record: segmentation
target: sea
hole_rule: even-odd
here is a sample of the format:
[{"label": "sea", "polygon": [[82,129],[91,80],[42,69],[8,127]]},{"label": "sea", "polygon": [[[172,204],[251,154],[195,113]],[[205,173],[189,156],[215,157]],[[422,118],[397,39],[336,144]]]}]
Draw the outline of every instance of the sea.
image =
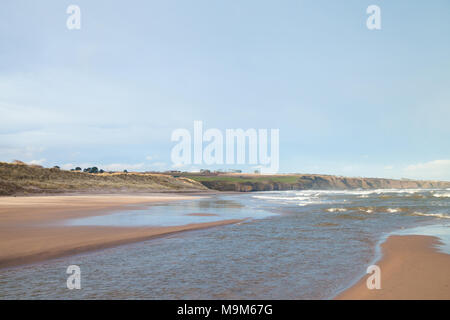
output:
[{"label": "sea", "polygon": [[[123,210],[111,214],[64,221],[67,226],[119,226],[123,227],[156,226],[168,226],[217,221],[227,219],[240,219],[238,223],[199,230],[184,232],[150,240],[0,270],[0,299],[331,299],[352,285],[364,275],[368,266],[375,264],[381,255],[380,244],[391,234],[411,234],[434,235],[442,240],[437,250],[450,254],[450,189],[380,189],[334,191],[328,190],[280,191],[231,194],[216,194],[196,199],[142,206],[130,206]],[[68,290],[67,285],[67,268],[71,265],[79,266],[81,289]]]}]

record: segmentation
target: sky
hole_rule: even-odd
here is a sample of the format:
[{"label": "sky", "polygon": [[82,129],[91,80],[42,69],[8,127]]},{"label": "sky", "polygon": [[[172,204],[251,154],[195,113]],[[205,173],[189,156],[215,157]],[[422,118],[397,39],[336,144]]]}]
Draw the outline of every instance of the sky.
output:
[{"label": "sky", "polygon": [[[96,166],[109,170],[147,171],[172,170],[171,151],[176,143],[170,140],[172,132],[180,127],[193,131],[194,121],[201,120],[205,129],[279,129],[279,172],[319,173],[353,176],[450,180],[450,2],[446,0],[423,1],[397,0],[316,0],[300,1],[236,0],[100,1],[77,0],[63,1],[2,0],[0,4],[0,161],[20,160],[24,162],[66,168]],[[366,26],[368,5],[378,5],[381,10],[381,30],[369,30]],[[67,28],[67,6],[78,5],[81,11],[81,29],[72,31]],[[188,165],[180,170],[215,169],[255,169],[250,165]]]}]

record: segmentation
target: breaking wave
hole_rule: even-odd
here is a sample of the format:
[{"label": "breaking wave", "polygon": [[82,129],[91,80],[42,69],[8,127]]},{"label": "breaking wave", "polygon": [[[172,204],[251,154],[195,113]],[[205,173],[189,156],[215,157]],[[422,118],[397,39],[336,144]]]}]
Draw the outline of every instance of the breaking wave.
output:
[{"label": "breaking wave", "polygon": [[305,195],[307,194],[300,195],[296,193],[291,196],[285,193],[283,194],[279,194],[278,196],[273,194],[267,195],[254,195],[253,198],[257,199],[266,200],[272,202],[283,204],[294,204],[300,206],[305,206],[313,204],[317,204],[321,203],[317,196],[313,195]]},{"label": "breaking wave", "polygon": [[345,212],[348,210],[344,208],[329,208],[327,209],[326,210],[326,211],[331,212]]},{"label": "breaking wave", "polygon": [[450,198],[450,192],[446,193],[433,193],[434,198],[435,197],[444,198]]},{"label": "breaking wave", "polygon": [[414,212],[413,215],[418,216],[427,216],[441,218],[450,219],[450,216],[444,214],[436,213],[428,213]]}]

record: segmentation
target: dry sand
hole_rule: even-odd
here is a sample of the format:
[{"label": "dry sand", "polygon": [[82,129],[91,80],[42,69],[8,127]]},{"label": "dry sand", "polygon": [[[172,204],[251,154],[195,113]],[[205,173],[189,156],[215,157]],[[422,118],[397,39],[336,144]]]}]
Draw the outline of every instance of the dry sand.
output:
[{"label": "dry sand", "polygon": [[410,236],[391,236],[382,245],[383,258],[377,263],[381,270],[381,290],[369,290],[366,285],[367,278],[371,275],[364,276],[357,284],[336,297],[336,299],[363,300],[399,299],[403,300],[416,299],[450,299],[450,255],[440,252],[436,249],[439,242],[438,238],[427,236],[412,235]]},{"label": "dry sand", "polygon": [[90,226],[71,226],[57,225],[67,219],[108,214],[132,204],[136,208],[142,205],[160,202],[192,199],[196,196],[174,194],[122,195],[116,195],[48,196],[26,197],[0,197],[0,268],[12,266],[93,250],[144,240],[189,230],[200,229],[238,222],[241,220],[225,220],[217,222],[193,224],[169,227],[112,227]]}]

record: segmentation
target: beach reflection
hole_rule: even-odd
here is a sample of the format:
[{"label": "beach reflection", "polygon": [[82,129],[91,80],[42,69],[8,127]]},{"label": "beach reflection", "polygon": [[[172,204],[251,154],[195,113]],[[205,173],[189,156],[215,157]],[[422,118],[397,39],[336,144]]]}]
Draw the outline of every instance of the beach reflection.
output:
[{"label": "beach reflection", "polygon": [[260,219],[269,217],[275,215],[273,212],[246,207],[242,203],[232,200],[217,199],[214,195],[213,197],[199,200],[192,200],[175,203],[175,202],[170,203],[156,204],[143,208],[121,211],[116,213],[71,220],[66,221],[64,225],[73,226],[101,226],[130,227],[153,226],[174,226],[198,223],[203,223],[234,219]]}]

